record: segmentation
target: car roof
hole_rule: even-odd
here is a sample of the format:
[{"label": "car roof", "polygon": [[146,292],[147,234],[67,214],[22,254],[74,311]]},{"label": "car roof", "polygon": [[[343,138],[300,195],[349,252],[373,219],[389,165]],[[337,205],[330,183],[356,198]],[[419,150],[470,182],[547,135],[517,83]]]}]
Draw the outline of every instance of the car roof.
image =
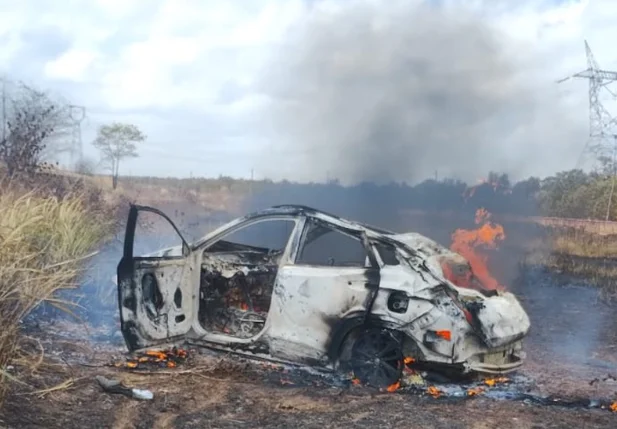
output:
[{"label": "car roof", "polygon": [[376,235],[392,235],[396,234],[395,232],[364,223],[347,219],[322,210],[303,205],[297,205],[290,204],[286,205],[278,205],[251,213],[244,217],[246,220],[254,218],[280,215],[299,216],[303,216],[320,219],[338,226],[355,230],[363,230]]},{"label": "car roof", "polygon": [[307,206],[290,204],[286,205],[277,205],[250,213],[229,222],[206,235],[192,244],[194,248],[198,247],[213,237],[234,226],[249,221],[278,216],[287,216],[292,217],[303,216],[318,219],[329,223],[340,228],[347,229],[353,231],[364,231],[368,236],[375,237],[392,237],[397,234],[391,231],[363,223],[349,220],[333,214]]}]

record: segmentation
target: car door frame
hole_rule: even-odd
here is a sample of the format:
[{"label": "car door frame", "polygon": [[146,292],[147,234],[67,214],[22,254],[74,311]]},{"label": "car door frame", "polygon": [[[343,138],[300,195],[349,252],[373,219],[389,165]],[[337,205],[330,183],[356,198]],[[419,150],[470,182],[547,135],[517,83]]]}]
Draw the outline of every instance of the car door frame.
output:
[{"label": "car door frame", "polygon": [[[264,216],[247,219],[232,225],[228,228],[214,235],[192,249],[195,254],[195,258],[198,262],[200,272],[203,255],[207,248],[211,246],[228,235],[252,225],[264,222],[282,220],[292,221],[294,225],[293,229],[290,234],[278,267],[279,271],[290,259],[304,228],[304,218],[298,215],[286,214],[269,214]],[[209,331],[202,327],[197,317],[199,302],[196,303],[195,318],[193,330],[192,342],[197,344],[201,342],[218,344],[223,346],[232,345],[252,344],[260,341],[262,337],[266,336],[270,326],[270,314],[272,311],[272,300],[269,311],[262,332],[251,338],[238,338],[221,333]],[[278,277],[278,271],[273,285],[273,289],[275,287]],[[274,298],[274,289],[272,295]]]},{"label": "car door frame", "polygon": [[[278,313],[271,330],[268,334],[273,356],[289,360],[304,360],[308,363],[326,366],[332,363],[329,347],[340,326],[348,316],[361,320],[360,324],[367,322],[378,294],[380,282],[380,266],[366,232],[361,229],[350,229],[317,217],[303,215],[301,229],[287,260],[278,270],[284,277],[291,275],[291,282],[277,276],[274,295],[278,300],[272,304],[271,311]],[[360,292],[366,291],[366,295],[362,302],[347,309],[341,307],[341,312],[335,315],[326,314],[306,320],[311,329],[323,329],[311,343],[307,342],[309,336],[287,330],[288,320],[283,316],[287,307],[295,307],[292,302],[304,293],[297,283],[304,275],[308,279],[315,274],[331,274],[340,278],[345,277],[347,270],[350,275],[341,286],[347,288],[353,288],[360,278],[363,288]],[[355,267],[297,264],[297,259],[304,244],[311,221],[316,221],[335,231],[358,239],[364,248],[368,257],[370,266],[366,267]],[[317,303],[322,299],[305,296],[311,302]],[[298,312],[311,311],[310,308],[297,308]],[[320,314],[321,309],[313,308],[315,315]],[[363,273],[357,272],[364,269]]]},{"label": "car door frame", "polygon": [[[190,246],[172,220],[163,212],[152,207],[134,204],[130,204],[124,240],[123,255],[117,267],[117,280],[120,327],[129,351],[133,351],[157,345],[184,340],[192,328],[195,308],[195,273],[193,269],[194,255]],[[172,226],[182,243],[180,255],[152,255],[134,256],[135,236],[139,212],[149,212],[161,217]],[[155,281],[154,291],[158,291],[162,301],[154,311],[144,298],[145,278]],[[177,297],[178,291],[180,291],[180,306]],[[171,316],[174,320],[173,324],[169,323]]]}]

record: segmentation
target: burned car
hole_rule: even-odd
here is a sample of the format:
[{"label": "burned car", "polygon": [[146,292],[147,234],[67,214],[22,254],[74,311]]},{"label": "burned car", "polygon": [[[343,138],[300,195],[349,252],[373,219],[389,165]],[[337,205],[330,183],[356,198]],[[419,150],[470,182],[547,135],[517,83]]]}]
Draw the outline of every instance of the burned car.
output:
[{"label": "burned car", "polygon": [[[296,205],[277,206],[250,214],[230,222],[192,243],[185,241],[178,229],[164,213],[151,207],[132,205],[129,213],[123,255],[117,270],[121,329],[129,351],[180,342],[239,353],[283,363],[306,364],[329,370],[351,371],[363,383],[384,386],[398,381],[406,361],[427,365],[438,370],[471,373],[504,373],[517,369],[523,362],[522,340],[530,328],[529,318],[514,295],[508,292],[460,287],[446,278],[444,268],[470,271],[470,265],[461,257],[418,233],[397,234],[310,208]],[[145,255],[135,255],[133,246],[138,215],[144,212],[154,213],[171,224],[178,235],[180,245]],[[259,236],[271,244],[259,246],[247,239]]]}]

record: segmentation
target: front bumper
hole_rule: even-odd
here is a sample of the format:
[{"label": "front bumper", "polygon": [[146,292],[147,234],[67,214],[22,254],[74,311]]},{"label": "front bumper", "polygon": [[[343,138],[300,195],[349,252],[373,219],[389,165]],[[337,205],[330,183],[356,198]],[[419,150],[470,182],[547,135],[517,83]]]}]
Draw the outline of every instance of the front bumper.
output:
[{"label": "front bumper", "polygon": [[501,364],[496,364],[480,363],[476,362],[468,364],[467,368],[469,372],[485,373],[490,374],[503,374],[511,372],[523,365],[523,361],[522,359],[518,361]]},{"label": "front bumper", "polygon": [[503,374],[511,372],[522,366],[526,356],[522,349],[522,341],[518,341],[510,346],[491,350],[484,353],[477,354],[467,361],[465,365],[468,372],[473,372],[493,374]]}]

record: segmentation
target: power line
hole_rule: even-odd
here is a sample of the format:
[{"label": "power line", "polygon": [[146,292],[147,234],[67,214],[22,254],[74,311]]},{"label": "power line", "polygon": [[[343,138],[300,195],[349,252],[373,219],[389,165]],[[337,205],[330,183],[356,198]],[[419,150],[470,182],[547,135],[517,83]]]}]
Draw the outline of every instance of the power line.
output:
[{"label": "power line", "polygon": [[617,95],[607,87],[612,83],[617,81],[617,71],[612,71],[604,70],[600,68],[593,54],[587,41],[585,41],[585,47],[587,62],[587,69],[560,80],[556,83],[562,83],[572,78],[578,78],[587,79],[589,83],[588,100],[589,98],[589,135],[583,151],[576,166],[579,167],[585,154],[590,153],[594,154],[596,162],[600,156],[612,155],[614,142],[612,137],[616,134],[615,127],[617,124],[617,118],[612,116],[601,101],[601,95],[605,93],[610,94],[613,98]]},{"label": "power line", "polygon": [[606,92],[616,99],[617,94],[610,90],[609,85],[617,81],[617,72],[600,69],[587,41],[585,41],[585,47],[587,62],[587,69],[558,81],[559,84],[573,78],[581,78],[589,80],[589,136],[584,149],[577,164],[581,164],[584,155],[591,152],[594,156],[594,161],[610,162],[611,185],[607,207],[606,220],[609,220],[617,176],[617,133],[615,129],[617,118],[612,115],[601,101],[601,95]]}]

